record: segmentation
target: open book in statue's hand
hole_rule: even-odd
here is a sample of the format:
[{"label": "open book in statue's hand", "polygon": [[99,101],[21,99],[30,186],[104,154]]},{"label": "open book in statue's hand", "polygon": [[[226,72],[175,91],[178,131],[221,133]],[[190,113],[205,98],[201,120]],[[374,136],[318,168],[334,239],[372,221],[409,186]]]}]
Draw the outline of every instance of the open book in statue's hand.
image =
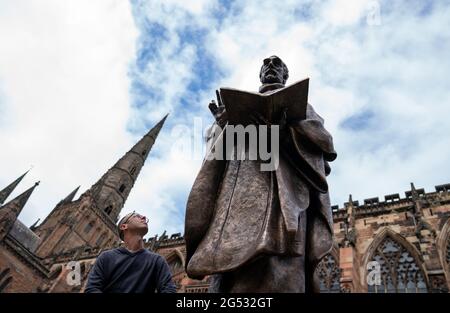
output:
[{"label": "open book in statue's hand", "polygon": [[282,119],[283,112],[287,113],[287,121],[306,119],[306,110],[308,99],[309,78],[300,81],[283,88],[278,89],[271,93],[263,94],[250,92],[229,88],[220,88],[220,96],[226,109],[229,125],[245,125],[254,124],[254,120],[251,116],[259,115],[269,122],[275,124]]}]

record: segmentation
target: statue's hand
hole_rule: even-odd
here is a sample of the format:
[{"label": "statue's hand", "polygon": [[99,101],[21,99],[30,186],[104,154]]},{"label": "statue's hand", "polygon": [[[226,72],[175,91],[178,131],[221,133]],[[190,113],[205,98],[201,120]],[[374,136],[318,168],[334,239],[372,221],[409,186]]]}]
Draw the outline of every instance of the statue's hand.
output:
[{"label": "statue's hand", "polygon": [[215,119],[218,125],[222,127],[227,123],[228,119],[226,110],[224,105],[221,105],[217,106],[214,100],[212,100],[209,105],[209,108]]}]

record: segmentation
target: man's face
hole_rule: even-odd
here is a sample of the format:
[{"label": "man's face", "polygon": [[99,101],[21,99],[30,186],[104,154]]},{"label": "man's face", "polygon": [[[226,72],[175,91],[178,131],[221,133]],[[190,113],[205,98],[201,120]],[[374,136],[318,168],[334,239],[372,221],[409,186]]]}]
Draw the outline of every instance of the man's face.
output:
[{"label": "man's face", "polygon": [[272,83],[279,83],[284,84],[284,72],[283,63],[281,59],[275,56],[271,56],[271,57],[264,59],[262,69],[261,67],[260,79],[263,84]]},{"label": "man's face", "polygon": [[148,232],[148,220],[145,216],[135,213],[126,221],[127,222],[122,224],[121,229],[126,230],[132,231],[133,233],[137,233],[143,236]]}]

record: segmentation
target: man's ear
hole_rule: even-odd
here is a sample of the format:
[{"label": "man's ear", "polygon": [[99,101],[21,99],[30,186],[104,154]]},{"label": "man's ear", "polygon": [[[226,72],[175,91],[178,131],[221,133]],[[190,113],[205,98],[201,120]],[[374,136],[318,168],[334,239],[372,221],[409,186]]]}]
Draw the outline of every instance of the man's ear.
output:
[{"label": "man's ear", "polygon": [[122,231],[128,228],[127,225],[128,224],[121,224],[120,226],[120,230],[122,230]]}]

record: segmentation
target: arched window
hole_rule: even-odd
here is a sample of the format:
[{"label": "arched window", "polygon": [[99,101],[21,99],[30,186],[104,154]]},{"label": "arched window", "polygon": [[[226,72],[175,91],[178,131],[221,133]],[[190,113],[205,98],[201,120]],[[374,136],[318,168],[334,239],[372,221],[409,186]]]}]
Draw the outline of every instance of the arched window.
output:
[{"label": "arched window", "polygon": [[143,156],[145,156],[147,151],[145,150],[143,150],[142,155]]},{"label": "arched window", "polygon": [[87,235],[93,227],[94,226],[94,222],[92,221],[87,224],[86,225],[84,231]]},{"label": "arched window", "polygon": [[120,192],[123,193],[125,191],[126,187],[124,184],[122,184],[119,189]]},{"label": "arched window", "polygon": [[376,249],[370,261],[377,261],[377,269],[373,269],[379,271],[381,284],[372,284],[368,285],[368,291],[375,293],[420,293],[427,292],[427,286],[422,272],[415,259],[405,247],[389,236],[386,236]]},{"label": "arched window", "polygon": [[136,171],[136,166],[135,166],[131,169],[130,174],[133,175],[134,175]]},{"label": "arched window", "polygon": [[335,258],[330,254],[328,254],[320,261],[316,269],[316,274],[319,278],[320,286],[320,293],[340,293],[340,283],[341,271]]}]

